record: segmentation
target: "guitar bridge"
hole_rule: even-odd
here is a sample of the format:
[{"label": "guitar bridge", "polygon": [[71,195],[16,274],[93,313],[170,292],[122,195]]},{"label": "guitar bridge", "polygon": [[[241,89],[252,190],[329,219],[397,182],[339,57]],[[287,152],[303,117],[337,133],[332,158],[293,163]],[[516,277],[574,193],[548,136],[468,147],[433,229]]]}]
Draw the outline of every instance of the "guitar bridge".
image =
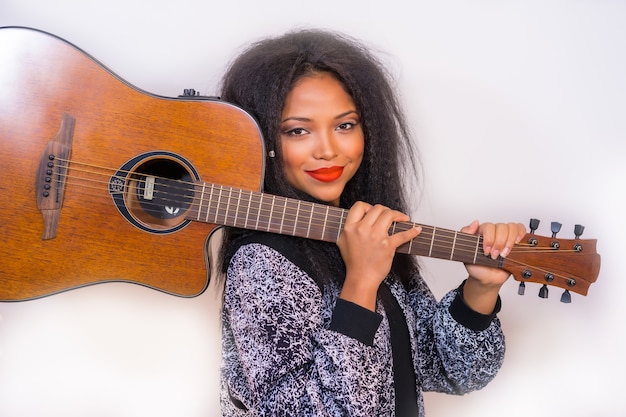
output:
[{"label": "guitar bridge", "polygon": [[43,216],[44,227],[42,239],[45,240],[55,238],[59,220],[60,211],[63,201],[63,193],[65,188],[67,167],[68,165],[74,131],[75,121],[74,117],[64,112],[62,116],[61,126],[55,138],[48,143],[40,160],[36,180],[36,191],[37,205]]}]

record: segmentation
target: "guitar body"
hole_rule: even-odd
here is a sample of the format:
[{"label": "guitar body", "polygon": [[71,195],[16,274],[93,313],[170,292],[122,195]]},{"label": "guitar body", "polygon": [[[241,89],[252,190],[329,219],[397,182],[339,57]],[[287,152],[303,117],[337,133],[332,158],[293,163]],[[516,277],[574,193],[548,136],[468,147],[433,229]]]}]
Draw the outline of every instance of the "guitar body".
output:
[{"label": "guitar body", "polygon": [[[174,174],[196,181],[217,183],[253,191],[260,191],[264,168],[262,137],[255,122],[245,111],[224,102],[199,98],[175,99],[150,95],[124,82],[78,48],[52,35],[26,28],[1,28],[0,33],[0,235],[0,301],[28,300],[69,289],[106,281],[136,282],[168,293],[189,297],[202,293],[208,284],[207,239],[214,226],[209,223],[185,221],[174,207],[170,214],[125,214],[123,210],[137,203],[115,201],[114,176],[124,177],[128,170],[156,165],[159,174],[173,169]],[[56,160],[47,154],[59,150]],[[58,162],[65,157],[73,162]],[[46,182],[54,183],[51,192]]]}]

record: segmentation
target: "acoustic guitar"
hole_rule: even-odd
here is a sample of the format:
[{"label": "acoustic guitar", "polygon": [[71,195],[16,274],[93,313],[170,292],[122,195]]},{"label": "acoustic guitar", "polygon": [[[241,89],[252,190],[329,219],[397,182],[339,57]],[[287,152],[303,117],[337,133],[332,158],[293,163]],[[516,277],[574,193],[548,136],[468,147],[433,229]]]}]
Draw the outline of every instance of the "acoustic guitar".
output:
[{"label": "acoustic guitar", "polygon": [[[261,134],[255,120],[242,109],[217,99],[192,96],[173,98],[152,95],[127,83],[79,48],[51,34],[29,28],[7,27],[0,29],[0,232],[0,301],[29,300],[96,283],[119,281],[139,284],[185,298],[199,295],[208,287],[208,237],[218,224],[334,242],[340,234],[348,210],[263,193],[264,152]],[[563,288],[566,302],[571,291],[585,296],[600,272],[600,257],[596,252],[596,240],[581,240],[582,226],[577,226],[575,239],[556,238],[556,223],[551,237],[535,235],[536,222],[531,222],[531,231],[507,258],[494,260],[481,254],[482,237],[425,225],[420,236],[399,248],[399,252],[503,268],[522,283],[531,282]],[[414,226],[412,222],[393,224],[390,234]]]}]

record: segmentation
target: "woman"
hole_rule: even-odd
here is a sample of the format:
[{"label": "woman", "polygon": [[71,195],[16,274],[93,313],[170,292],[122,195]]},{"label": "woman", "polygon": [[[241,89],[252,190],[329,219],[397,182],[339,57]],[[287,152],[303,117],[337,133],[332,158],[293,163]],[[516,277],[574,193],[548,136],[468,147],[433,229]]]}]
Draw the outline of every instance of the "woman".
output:
[{"label": "woman", "polygon": [[[231,65],[223,80],[221,96],[251,113],[257,120],[265,138],[268,155],[264,192],[350,209],[337,244],[228,228],[222,246],[222,269],[224,273],[222,407],[224,416],[387,416],[424,415],[421,391],[430,390],[459,394],[482,388],[496,375],[504,356],[504,339],[496,314],[499,309],[498,291],[509,275],[497,269],[467,265],[469,278],[437,302],[420,275],[414,258],[395,253],[397,247],[416,237],[422,231],[418,227],[389,236],[391,223],[408,220],[405,177],[415,173],[409,131],[386,72],[376,58],[361,44],[340,34],[306,29],[258,42],[242,53]],[[504,257],[526,232],[522,224],[481,224],[475,221],[462,231],[483,234],[485,255]]]}]

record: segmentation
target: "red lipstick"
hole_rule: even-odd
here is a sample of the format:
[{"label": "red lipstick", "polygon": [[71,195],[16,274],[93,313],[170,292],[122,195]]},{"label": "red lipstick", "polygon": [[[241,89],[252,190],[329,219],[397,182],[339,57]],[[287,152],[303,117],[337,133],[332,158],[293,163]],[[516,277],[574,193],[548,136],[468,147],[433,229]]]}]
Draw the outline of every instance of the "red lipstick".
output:
[{"label": "red lipstick", "polygon": [[306,171],[308,175],[319,181],[324,182],[331,182],[337,180],[342,174],[344,168],[340,166],[334,166],[327,168],[321,168],[316,170],[310,171]]}]

